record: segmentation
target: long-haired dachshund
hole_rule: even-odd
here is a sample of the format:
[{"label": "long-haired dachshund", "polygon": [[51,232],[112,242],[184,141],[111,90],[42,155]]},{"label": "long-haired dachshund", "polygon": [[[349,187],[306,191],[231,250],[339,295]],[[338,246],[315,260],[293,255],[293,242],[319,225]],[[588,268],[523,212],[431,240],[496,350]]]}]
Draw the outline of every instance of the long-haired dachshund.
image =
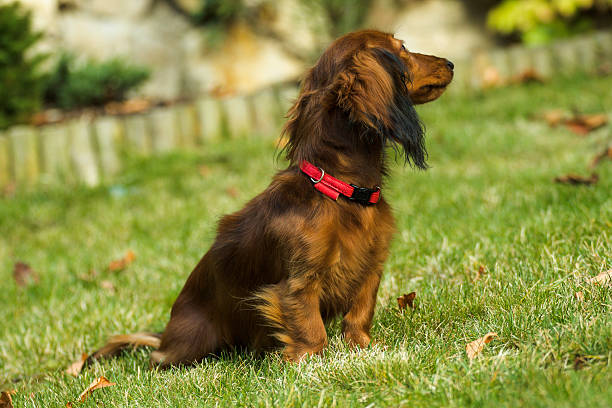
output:
[{"label": "long-haired dachshund", "polygon": [[299,361],[306,356],[319,352],[328,344],[324,323],[341,314],[343,335],[349,346],[368,346],[377,292],[394,227],[394,219],[382,191],[386,168],[386,145],[403,150],[406,161],[418,168],[427,168],[424,131],[413,105],[432,101],[440,96],[453,78],[453,65],[449,60],[408,52],[401,41],[386,33],[366,29],[346,35],[333,42],[305,77],[301,92],[290,110],[283,133],[289,138],[285,151],[290,166],[275,175],[270,185],[238,212],[223,217],[219,223],[216,240],[191,273],[172,308],[170,321],[161,335],[144,333],[116,336],[104,347],[92,355],[93,359],[114,354],[128,346],[148,345],[158,349],[151,354],[151,362],[162,367],[196,362],[211,354],[237,346],[259,351],[282,348],[285,360]]}]

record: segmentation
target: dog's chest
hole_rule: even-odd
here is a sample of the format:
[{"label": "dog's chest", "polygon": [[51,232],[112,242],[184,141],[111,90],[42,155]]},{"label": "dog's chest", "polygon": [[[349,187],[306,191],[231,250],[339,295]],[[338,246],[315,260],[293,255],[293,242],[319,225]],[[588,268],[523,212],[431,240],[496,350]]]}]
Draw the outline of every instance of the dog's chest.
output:
[{"label": "dog's chest", "polygon": [[355,295],[369,274],[374,273],[379,273],[387,256],[389,243],[393,229],[393,218],[387,208],[365,207],[362,211],[351,213],[339,213],[335,218],[330,218],[327,224],[320,225],[318,241],[319,255],[311,254],[312,258],[319,259],[318,272],[321,284],[323,302],[333,305],[345,303]]}]

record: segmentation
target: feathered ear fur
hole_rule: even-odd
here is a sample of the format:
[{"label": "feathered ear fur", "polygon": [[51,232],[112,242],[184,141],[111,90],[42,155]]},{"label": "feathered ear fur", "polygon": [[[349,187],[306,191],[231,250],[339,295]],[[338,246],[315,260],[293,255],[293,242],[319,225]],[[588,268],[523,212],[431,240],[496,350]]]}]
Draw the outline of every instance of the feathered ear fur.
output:
[{"label": "feathered ear fur", "polygon": [[424,130],[410,99],[406,85],[407,75],[407,68],[400,58],[384,48],[369,48],[359,51],[354,55],[348,68],[338,74],[332,86],[333,92],[337,98],[337,105],[348,113],[350,122],[360,123],[373,130],[386,142],[390,142],[394,145],[401,145],[404,151],[406,161],[422,169],[426,168],[426,151],[424,143]]}]

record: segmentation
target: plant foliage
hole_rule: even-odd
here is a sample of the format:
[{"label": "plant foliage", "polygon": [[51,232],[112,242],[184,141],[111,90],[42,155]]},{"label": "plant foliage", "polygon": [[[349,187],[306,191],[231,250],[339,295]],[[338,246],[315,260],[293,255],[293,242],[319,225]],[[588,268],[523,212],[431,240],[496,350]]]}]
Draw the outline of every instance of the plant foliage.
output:
[{"label": "plant foliage", "polygon": [[330,29],[330,34],[334,38],[355,30],[362,27],[373,2],[372,0],[301,0],[306,4],[310,4],[318,7],[323,10],[326,15]]},{"label": "plant foliage", "polygon": [[31,14],[25,11],[16,3],[0,5],[0,89],[1,93],[0,102],[0,129],[5,128],[13,124],[25,121],[39,108],[41,101],[41,92],[43,84],[43,76],[39,67],[46,56],[42,54],[33,54],[33,48],[43,35],[33,31],[31,21]]},{"label": "plant foliage", "polygon": [[488,20],[490,27],[503,34],[519,33],[524,43],[534,44],[545,43],[555,38],[564,37],[589,30],[592,26],[591,21],[583,16],[582,12],[597,10],[604,12],[609,12],[612,6],[612,0],[504,0],[489,13]]},{"label": "plant foliage", "polygon": [[89,61],[80,65],[75,63],[74,58],[68,55],[62,55],[49,75],[47,81],[44,94],[46,104],[56,106],[65,109],[73,109],[94,106],[101,106],[112,101],[120,101],[125,99],[129,91],[136,89],[150,77],[150,71],[146,68],[138,66],[130,65],[117,58],[102,62]]}]

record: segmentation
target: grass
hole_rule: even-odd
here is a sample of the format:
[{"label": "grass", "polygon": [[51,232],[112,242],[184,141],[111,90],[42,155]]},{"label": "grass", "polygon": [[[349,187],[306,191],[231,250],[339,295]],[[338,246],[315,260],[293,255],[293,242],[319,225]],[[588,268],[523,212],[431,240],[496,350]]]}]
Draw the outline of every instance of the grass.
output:
[{"label": "grass", "polygon": [[[586,284],[586,279],[612,267],[612,161],[599,166],[600,182],[594,186],[570,186],[553,183],[553,177],[570,172],[587,173],[587,162],[610,141],[611,125],[582,138],[530,117],[549,108],[579,108],[585,112],[612,111],[612,78],[563,78],[547,85],[531,84],[469,96],[450,95],[418,109],[427,125],[431,169],[423,173],[395,165],[384,193],[395,209],[398,230],[380,289],[372,334],[377,344],[361,352],[348,351],[340,338],[339,321],[329,326],[330,346],[323,354],[298,365],[281,363],[278,353],[259,358],[245,352],[227,353],[192,367],[159,372],[147,370],[148,351],[141,350],[91,366],[75,379],[62,371],[83,353],[100,346],[110,334],[148,329],[161,332],[168,318],[169,310],[186,277],[213,240],[216,220],[223,214],[236,210],[267,185],[273,172],[284,164],[274,162],[274,144],[270,138],[230,142],[152,159],[134,159],[121,177],[100,188],[49,188],[0,200],[0,322],[0,382],[2,389],[16,389],[15,406],[39,407],[62,406],[76,398],[94,378],[103,375],[118,385],[95,392],[82,406],[407,406],[533,406],[584,407],[611,406],[612,396],[612,321],[610,288]],[[40,282],[20,289],[13,281],[12,272],[14,261],[25,261],[40,275]],[[465,344],[491,331],[499,334],[472,363],[466,357]],[[107,264],[132,249],[137,258],[124,272],[108,272]],[[417,294],[416,309],[399,313],[395,297],[415,290]],[[486,273],[477,280],[478,265],[486,265]],[[102,280],[111,282],[115,291],[99,286]],[[583,291],[585,301],[575,299],[576,291]],[[84,278],[94,269],[97,277]]]}]

